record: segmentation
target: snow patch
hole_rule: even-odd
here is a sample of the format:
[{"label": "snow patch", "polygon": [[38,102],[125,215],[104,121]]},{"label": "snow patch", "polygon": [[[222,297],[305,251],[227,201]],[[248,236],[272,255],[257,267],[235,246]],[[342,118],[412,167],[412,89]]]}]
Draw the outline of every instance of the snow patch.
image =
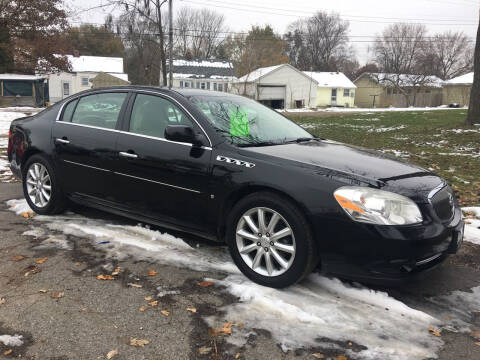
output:
[{"label": "snow patch", "polygon": [[12,336],[10,335],[0,335],[0,343],[2,343],[6,346],[22,346],[23,344],[23,336],[21,335],[16,334]]},{"label": "snow patch", "polygon": [[33,212],[31,208],[29,206],[25,199],[19,199],[17,200],[10,200],[6,202],[9,207],[10,210],[16,213],[16,215],[20,215],[26,212],[28,213],[32,213]]}]

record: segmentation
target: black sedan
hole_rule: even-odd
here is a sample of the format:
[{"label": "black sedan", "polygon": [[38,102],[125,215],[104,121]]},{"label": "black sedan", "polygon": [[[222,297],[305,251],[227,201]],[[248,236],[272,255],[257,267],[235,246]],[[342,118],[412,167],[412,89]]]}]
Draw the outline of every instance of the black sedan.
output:
[{"label": "black sedan", "polygon": [[443,179],[420,167],[393,159],[380,153],[315,137],[280,114],[244,97],[217,92],[186,89],[170,90],[158,88],[129,86],[91,90],[74,95],[35,115],[13,121],[10,129],[8,151],[12,171],[22,179],[26,200],[36,213],[48,215],[60,213],[72,202],[93,207],[141,221],[227,243],[233,259],[242,272],[253,281],[266,286],[284,287],[299,281],[317,267],[336,275],[361,281],[391,282],[404,280],[443,261],[448,255],[457,251],[463,239],[461,211],[451,189]]}]

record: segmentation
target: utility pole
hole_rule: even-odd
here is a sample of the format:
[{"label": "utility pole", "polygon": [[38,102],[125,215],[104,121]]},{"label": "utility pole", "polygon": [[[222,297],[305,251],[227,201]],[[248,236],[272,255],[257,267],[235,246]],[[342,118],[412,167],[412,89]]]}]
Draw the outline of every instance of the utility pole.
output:
[{"label": "utility pole", "polygon": [[166,62],[166,58],[164,46],[164,36],[162,24],[161,11],[161,6],[164,2],[160,3],[161,0],[156,0],[155,4],[157,15],[157,26],[159,35],[160,57],[160,67],[159,82],[159,86],[167,86]]},{"label": "utility pole", "polygon": [[[470,97],[470,101],[468,113],[466,121],[466,125],[480,124],[480,61],[480,22],[477,33],[476,45],[474,55],[474,78],[471,91]],[[479,17],[480,19],[480,12]]]},{"label": "utility pole", "polygon": [[172,88],[173,80],[173,0],[169,0],[169,86],[170,90]]}]

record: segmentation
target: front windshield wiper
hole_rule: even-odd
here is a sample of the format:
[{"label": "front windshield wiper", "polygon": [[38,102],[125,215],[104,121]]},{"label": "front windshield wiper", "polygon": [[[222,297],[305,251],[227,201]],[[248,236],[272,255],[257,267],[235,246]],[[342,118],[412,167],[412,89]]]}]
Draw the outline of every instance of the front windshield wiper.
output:
[{"label": "front windshield wiper", "polygon": [[321,138],[311,137],[302,137],[295,139],[282,142],[285,144],[294,143],[298,143],[307,142],[315,140],[321,140]]},{"label": "front windshield wiper", "polygon": [[235,144],[239,147],[253,147],[270,146],[279,145],[283,144],[283,142],[273,141],[259,141],[257,142],[247,143],[239,144]]}]

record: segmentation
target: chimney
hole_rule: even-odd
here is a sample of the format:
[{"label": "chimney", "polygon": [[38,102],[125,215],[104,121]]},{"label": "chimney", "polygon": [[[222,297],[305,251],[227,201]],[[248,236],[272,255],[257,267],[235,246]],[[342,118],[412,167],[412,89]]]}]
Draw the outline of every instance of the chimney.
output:
[{"label": "chimney", "polygon": [[74,49],[73,52],[73,56],[76,57],[80,57],[80,54],[78,50]]}]

